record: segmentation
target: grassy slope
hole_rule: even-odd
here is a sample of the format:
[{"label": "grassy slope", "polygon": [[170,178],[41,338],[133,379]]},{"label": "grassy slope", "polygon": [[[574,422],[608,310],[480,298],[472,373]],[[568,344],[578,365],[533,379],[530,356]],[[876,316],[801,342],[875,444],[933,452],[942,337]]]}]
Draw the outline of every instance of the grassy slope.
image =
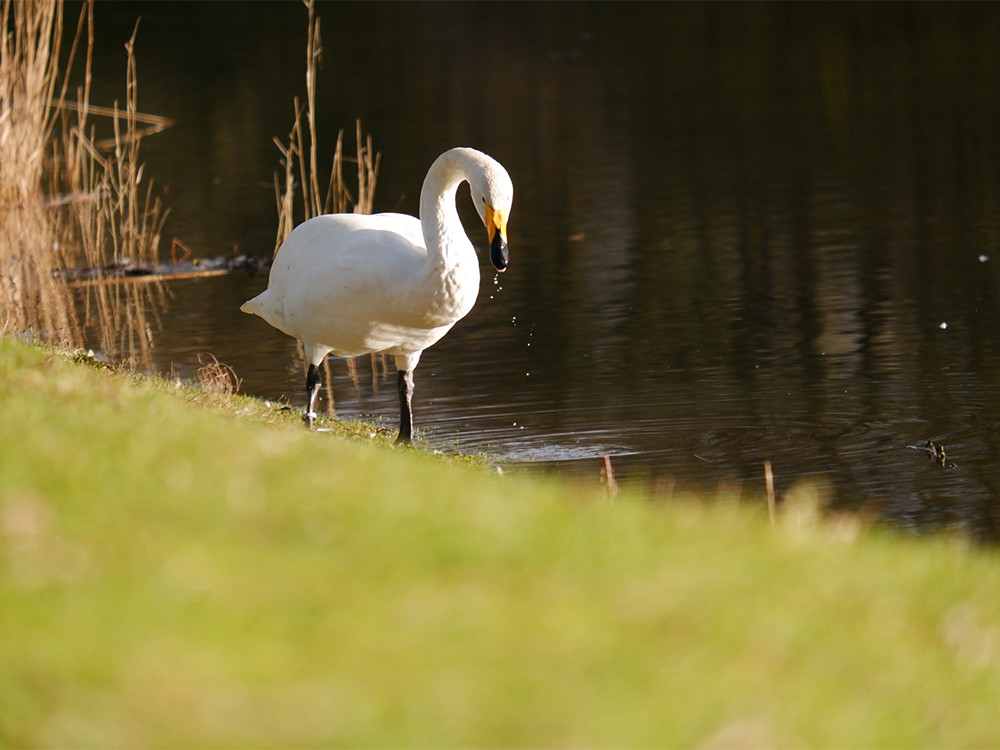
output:
[{"label": "grassy slope", "polygon": [[418,453],[304,432],[298,424],[262,425],[252,406],[236,407],[243,417],[213,413],[160,385],[102,373],[35,348],[0,341],[0,745],[29,746],[643,746],[995,746],[1000,743],[1000,568],[993,554],[943,539],[907,539],[872,531],[842,542],[831,526],[796,531],[731,504],[603,502],[600,495],[571,485],[499,477]]}]

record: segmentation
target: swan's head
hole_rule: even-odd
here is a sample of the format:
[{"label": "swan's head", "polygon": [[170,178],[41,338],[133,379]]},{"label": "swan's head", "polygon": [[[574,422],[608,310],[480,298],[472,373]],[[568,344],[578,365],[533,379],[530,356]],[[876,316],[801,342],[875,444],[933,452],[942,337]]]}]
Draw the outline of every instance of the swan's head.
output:
[{"label": "swan's head", "polygon": [[483,153],[481,163],[481,170],[477,170],[469,179],[472,198],[487,230],[490,246],[491,261],[498,272],[504,272],[509,262],[509,253],[506,234],[506,229],[513,198],[513,187],[508,172],[497,162]]}]

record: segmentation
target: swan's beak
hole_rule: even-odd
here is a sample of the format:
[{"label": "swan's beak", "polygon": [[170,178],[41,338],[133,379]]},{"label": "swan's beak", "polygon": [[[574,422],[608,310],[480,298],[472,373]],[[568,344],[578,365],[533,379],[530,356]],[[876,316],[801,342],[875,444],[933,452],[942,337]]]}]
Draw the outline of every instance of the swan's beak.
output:
[{"label": "swan's beak", "polygon": [[490,254],[492,263],[498,272],[504,272],[509,262],[509,252],[506,237],[506,216],[504,210],[495,211],[488,203],[485,208],[485,221],[490,243]]}]

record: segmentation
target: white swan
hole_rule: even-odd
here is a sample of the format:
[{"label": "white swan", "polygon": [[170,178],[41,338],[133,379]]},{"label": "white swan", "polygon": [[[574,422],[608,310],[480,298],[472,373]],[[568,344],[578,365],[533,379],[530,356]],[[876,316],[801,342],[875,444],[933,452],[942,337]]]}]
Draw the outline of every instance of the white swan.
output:
[{"label": "white swan", "polygon": [[400,426],[397,442],[411,442],[413,374],[423,350],[435,343],[472,309],[479,293],[480,275],[477,255],[463,228],[456,209],[455,194],[460,183],[469,182],[473,201],[488,232],[491,260],[498,271],[505,271],[509,258],[505,231],[514,192],[507,170],[489,156],[471,148],[454,148],[437,157],[424,180],[420,198],[420,219],[402,214],[332,214],[315,217],[296,227],[279,249],[272,264],[267,290],[242,305],[241,311],[258,315],[279,330],[302,341],[308,362],[306,423],[312,427],[319,384],[318,367],[328,353],[349,357],[377,351],[395,356],[400,402]]}]

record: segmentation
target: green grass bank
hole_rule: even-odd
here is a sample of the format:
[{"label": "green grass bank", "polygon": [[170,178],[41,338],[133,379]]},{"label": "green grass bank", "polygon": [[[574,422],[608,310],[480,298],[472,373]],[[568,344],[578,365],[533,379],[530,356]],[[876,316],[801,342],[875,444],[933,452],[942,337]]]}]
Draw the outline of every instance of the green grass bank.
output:
[{"label": "green grass bank", "polygon": [[772,528],[765,513],[724,501],[644,502],[624,493],[611,505],[597,488],[507,476],[374,441],[306,433],[297,419],[246,399],[207,396],[171,383],[98,371],[52,351],[0,338],[0,745],[10,747],[494,747],[980,747],[1000,745],[1000,563],[994,553],[945,538],[914,538],[856,526],[784,519]]}]

